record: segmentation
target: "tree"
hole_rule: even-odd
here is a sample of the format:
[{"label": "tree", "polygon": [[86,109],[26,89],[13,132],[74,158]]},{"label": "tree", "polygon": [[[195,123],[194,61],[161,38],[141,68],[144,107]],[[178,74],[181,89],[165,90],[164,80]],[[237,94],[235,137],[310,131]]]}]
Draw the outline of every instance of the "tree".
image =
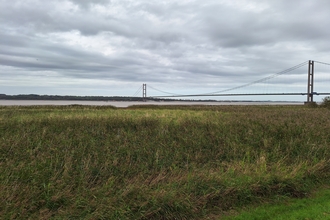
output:
[{"label": "tree", "polygon": [[330,96],[328,96],[322,99],[322,101],[321,106],[324,107],[330,108]]}]

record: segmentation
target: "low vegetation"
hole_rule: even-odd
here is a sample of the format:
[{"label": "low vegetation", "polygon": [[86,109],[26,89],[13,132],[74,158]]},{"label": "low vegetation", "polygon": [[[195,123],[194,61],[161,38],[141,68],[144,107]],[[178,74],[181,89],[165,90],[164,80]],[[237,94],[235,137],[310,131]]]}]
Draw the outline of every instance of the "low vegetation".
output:
[{"label": "low vegetation", "polygon": [[330,96],[323,98],[321,105],[321,107],[323,107],[330,108]]},{"label": "low vegetation", "polygon": [[330,112],[324,108],[311,108],[303,106],[183,106],[179,107],[139,106],[123,109],[103,107],[70,106],[54,107],[0,107],[0,215],[5,219],[203,219],[220,219],[232,210],[252,204],[270,203],[286,198],[305,198],[316,187],[329,184],[330,180]]}]

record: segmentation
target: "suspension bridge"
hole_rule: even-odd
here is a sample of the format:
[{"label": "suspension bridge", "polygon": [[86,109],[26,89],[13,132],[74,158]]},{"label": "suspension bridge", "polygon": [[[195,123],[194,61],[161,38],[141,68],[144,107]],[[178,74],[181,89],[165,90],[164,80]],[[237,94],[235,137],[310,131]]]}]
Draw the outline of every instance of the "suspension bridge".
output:
[{"label": "suspension bridge", "polygon": [[143,84],[134,95],[135,96],[142,93],[142,97],[146,100],[148,99],[163,98],[197,97],[232,96],[306,96],[306,103],[313,103],[315,95],[325,96],[330,95],[330,63],[309,60],[274,74],[270,74],[269,76],[229,88],[224,88],[214,92],[190,94],[178,94],[158,89],[148,84],[148,91],[150,89],[157,92],[159,95],[151,95],[147,96],[147,84]]}]

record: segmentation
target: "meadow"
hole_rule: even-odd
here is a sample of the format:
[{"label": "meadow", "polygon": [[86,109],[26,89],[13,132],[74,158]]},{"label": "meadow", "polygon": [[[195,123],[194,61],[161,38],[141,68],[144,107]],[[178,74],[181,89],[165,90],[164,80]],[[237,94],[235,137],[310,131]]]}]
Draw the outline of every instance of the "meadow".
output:
[{"label": "meadow", "polygon": [[307,198],[318,187],[330,185],[330,111],[326,108],[302,106],[135,106],[124,109],[109,107],[75,106],[61,106],[17,107],[0,107],[0,215],[5,219],[219,219],[249,205],[271,204],[290,198]]}]

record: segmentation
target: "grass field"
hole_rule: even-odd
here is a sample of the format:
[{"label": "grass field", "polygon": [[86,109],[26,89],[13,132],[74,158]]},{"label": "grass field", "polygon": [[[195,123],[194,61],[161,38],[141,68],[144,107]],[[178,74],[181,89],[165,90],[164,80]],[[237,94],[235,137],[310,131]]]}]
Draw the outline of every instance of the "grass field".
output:
[{"label": "grass field", "polygon": [[330,184],[330,111],[326,108],[313,108],[302,106],[170,106],[143,106],[120,109],[105,107],[69,106],[56,107],[46,106],[42,107],[0,107],[0,215],[5,219],[219,219],[233,211],[254,204],[273,203],[289,198],[306,198],[314,188]]}]

